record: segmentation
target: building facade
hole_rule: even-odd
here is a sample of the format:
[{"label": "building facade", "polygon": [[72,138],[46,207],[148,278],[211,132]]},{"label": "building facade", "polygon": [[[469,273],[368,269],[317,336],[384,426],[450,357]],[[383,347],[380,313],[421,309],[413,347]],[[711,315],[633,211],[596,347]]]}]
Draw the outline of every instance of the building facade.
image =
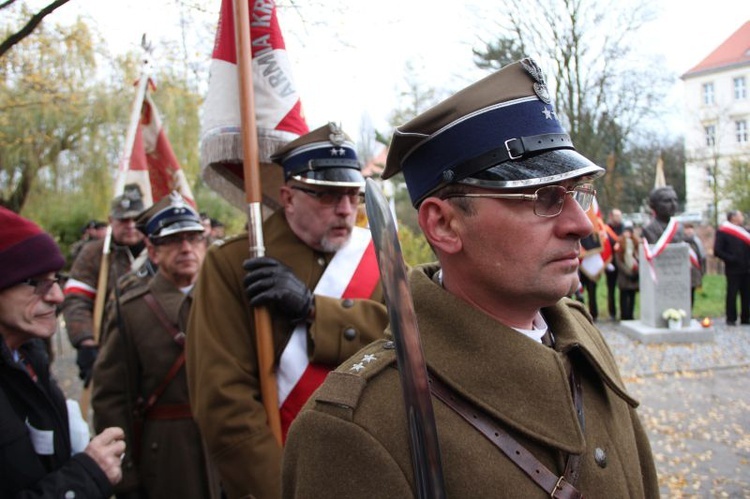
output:
[{"label": "building facade", "polygon": [[686,212],[700,212],[705,220],[711,223],[724,221],[722,215],[731,205],[725,194],[727,189],[737,179],[732,175],[737,163],[750,163],[750,21],[747,21],[734,33],[697,65],[681,76],[685,86],[686,106],[688,123],[685,140],[686,156]]}]

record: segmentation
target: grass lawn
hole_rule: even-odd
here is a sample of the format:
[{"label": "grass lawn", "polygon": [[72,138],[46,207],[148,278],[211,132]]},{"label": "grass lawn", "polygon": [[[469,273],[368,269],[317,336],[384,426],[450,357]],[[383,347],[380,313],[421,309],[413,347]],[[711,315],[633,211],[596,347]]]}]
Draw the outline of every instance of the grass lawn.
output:
[{"label": "grass lawn", "polygon": [[[725,302],[726,282],[725,275],[713,274],[703,276],[703,283],[702,287],[696,290],[694,307],[692,317],[699,319],[706,317],[710,317],[714,319],[725,317]],[[597,284],[597,303],[599,311],[599,318],[604,319],[608,318],[607,303],[607,292],[606,279],[603,274]],[[636,319],[640,316],[639,306],[640,292],[636,296],[636,305],[634,315]],[[619,312],[619,294],[617,300],[618,314]]]}]

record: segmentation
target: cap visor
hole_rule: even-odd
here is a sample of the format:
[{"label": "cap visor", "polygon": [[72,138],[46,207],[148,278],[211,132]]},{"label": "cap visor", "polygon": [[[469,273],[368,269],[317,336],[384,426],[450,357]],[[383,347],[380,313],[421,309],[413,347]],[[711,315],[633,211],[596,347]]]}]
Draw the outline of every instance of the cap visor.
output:
[{"label": "cap visor", "polygon": [[161,230],[158,235],[152,237],[157,239],[163,237],[178,233],[187,232],[204,232],[205,229],[202,224],[192,221],[181,221],[173,223],[166,227]]},{"label": "cap visor", "polygon": [[460,183],[489,188],[502,189],[517,188],[546,185],[580,177],[595,178],[602,176],[606,171],[572,149],[560,149],[547,152],[518,161],[508,161],[474,174],[469,178],[463,179]]},{"label": "cap visor", "polygon": [[344,187],[360,187],[364,186],[365,181],[359,170],[352,168],[321,168],[314,170],[306,171],[299,175],[293,175],[291,178],[300,182],[317,185],[326,185]]}]

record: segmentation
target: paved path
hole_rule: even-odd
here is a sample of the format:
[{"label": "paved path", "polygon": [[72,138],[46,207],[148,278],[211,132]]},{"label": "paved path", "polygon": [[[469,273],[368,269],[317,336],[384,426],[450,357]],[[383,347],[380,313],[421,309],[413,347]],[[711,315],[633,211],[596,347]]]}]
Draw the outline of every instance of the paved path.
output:
[{"label": "paved path", "polygon": [[[600,327],[617,359],[629,390],[641,403],[639,413],[650,437],[659,475],[662,498],[750,498],[750,326],[727,327],[716,325],[716,340],[710,343],[676,344],[643,344],[632,340],[620,332],[618,323],[600,322]],[[72,350],[63,333],[52,340],[58,357],[52,368],[68,397],[79,399],[81,390]]]},{"label": "paved path", "polygon": [[730,327],[717,324],[715,342],[678,344],[644,344],[630,339],[621,332],[617,324],[604,322],[599,324],[617,359],[629,390],[640,402],[639,415],[649,435],[658,470],[662,498],[750,498],[750,326]]}]

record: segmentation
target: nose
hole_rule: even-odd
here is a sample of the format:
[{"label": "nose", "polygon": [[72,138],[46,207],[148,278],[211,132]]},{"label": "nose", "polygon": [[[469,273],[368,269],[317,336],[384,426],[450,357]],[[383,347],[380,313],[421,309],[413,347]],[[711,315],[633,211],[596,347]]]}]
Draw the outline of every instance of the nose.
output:
[{"label": "nose", "polygon": [[336,213],[346,215],[353,213],[356,208],[356,203],[353,203],[349,195],[342,195],[339,199],[336,205]]},{"label": "nose", "polygon": [[55,282],[51,287],[49,291],[43,297],[46,302],[52,303],[58,305],[62,303],[64,299],[64,297],[61,286],[59,282]]},{"label": "nose", "polygon": [[558,218],[560,218],[560,225],[567,234],[573,234],[580,238],[584,238],[593,232],[594,228],[591,220],[588,215],[578,203],[578,202],[567,196],[561,213]]}]

